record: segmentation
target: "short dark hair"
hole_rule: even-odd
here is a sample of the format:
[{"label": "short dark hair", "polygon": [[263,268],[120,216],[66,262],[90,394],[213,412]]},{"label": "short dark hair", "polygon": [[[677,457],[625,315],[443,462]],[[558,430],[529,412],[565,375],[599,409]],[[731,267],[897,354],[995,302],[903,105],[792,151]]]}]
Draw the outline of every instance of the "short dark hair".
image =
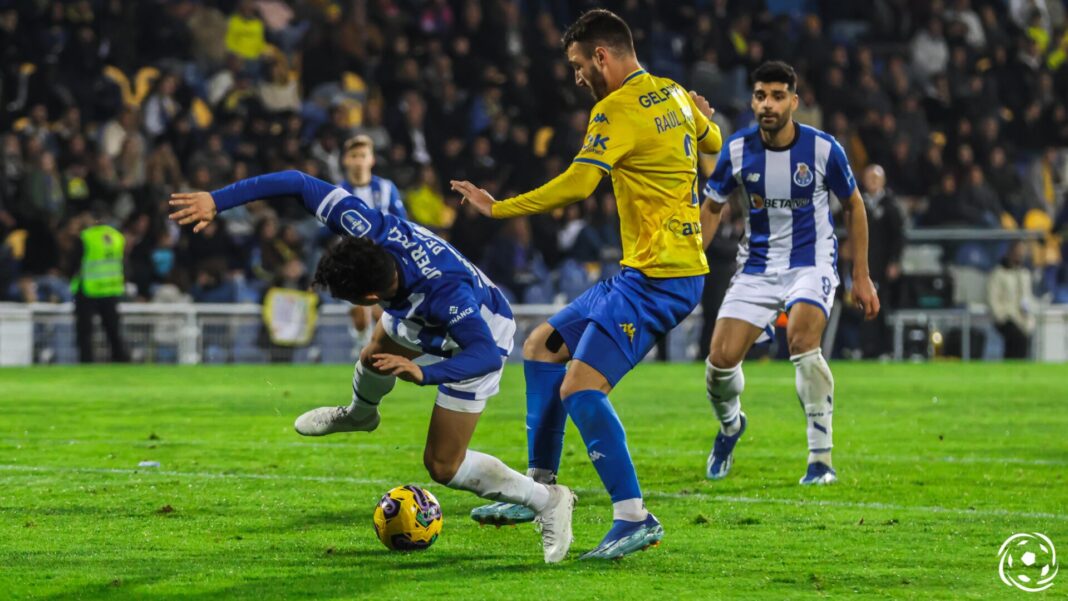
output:
[{"label": "short dark hair", "polygon": [[380,246],[365,238],[344,237],[336,244],[327,250],[318,263],[314,277],[314,285],[328,290],[332,296],[343,300],[354,301],[372,293],[381,293],[387,291],[392,285],[396,276],[397,266],[390,254]]},{"label": "short dark hair", "polygon": [[562,39],[562,45],[565,50],[575,43],[586,45],[588,53],[592,53],[593,48],[599,45],[630,54],[634,54],[634,45],[631,30],[623,19],[611,11],[604,9],[593,9],[582,14],[565,32]]},{"label": "short dark hair", "polygon": [[751,82],[754,87],[757,82],[766,83],[783,83],[787,85],[787,89],[792,92],[796,91],[797,79],[797,74],[793,67],[782,61],[770,61],[762,64],[751,74]]}]

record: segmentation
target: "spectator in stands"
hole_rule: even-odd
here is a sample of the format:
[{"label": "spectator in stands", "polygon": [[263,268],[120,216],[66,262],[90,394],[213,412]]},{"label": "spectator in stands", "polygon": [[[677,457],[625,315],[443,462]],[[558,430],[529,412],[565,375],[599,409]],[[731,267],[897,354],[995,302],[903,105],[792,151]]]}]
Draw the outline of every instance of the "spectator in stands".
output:
[{"label": "spectator in stands", "polygon": [[869,242],[869,264],[872,280],[879,292],[880,300],[884,308],[883,317],[860,323],[862,348],[865,358],[872,358],[887,355],[890,351],[888,343],[891,335],[884,314],[893,310],[898,295],[896,289],[901,273],[901,259],[905,244],[905,228],[902,210],[892,192],[886,186],[886,176],[882,167],[876,164],[867,167],[862,175],[862,196],[864,200],[868,222]]},{"label": "spectator in stands", "polygon": [[1004,358],[1022,359],[1029,357],[1030,337],[1035,327],[1035,312],[1037,305],[1033,292],[1034,285],[1031,272],[1025,265],[1026,255],[1026,246],[1018,241],[1012,244],[1002,261],[991,273],[988,283],[988,301],[995,324],[1004,341]]},{"label": "spectator in stands", "polygon": [[530,227],[527,218],[509,220],[501,228],[493,243],[488,248],[482,264],[487,276],[500,287],[510,299],[519,302],[531,302],[528,293],[548,277],[548,271],[540,254],[532,244]]},{"label": "spectator in stands", "polygon": [[943,34],[943,24],[940,18],[932,16],[924,28],[917,32],[910,43],[910,49],[913,71],[921,82],[927,82],[934,76],[945,72],[949,58],[949,48]]},{"label": "spectator in stands", "polygon": [[228,23],[225,41],[227,51],[252,64],[252,68],[255,68],[255,64],[262,56],[266,48],[266,42],[264,25],[257,15],[254,0],[240,0],[237,5],[237,10],[230,18]]}]

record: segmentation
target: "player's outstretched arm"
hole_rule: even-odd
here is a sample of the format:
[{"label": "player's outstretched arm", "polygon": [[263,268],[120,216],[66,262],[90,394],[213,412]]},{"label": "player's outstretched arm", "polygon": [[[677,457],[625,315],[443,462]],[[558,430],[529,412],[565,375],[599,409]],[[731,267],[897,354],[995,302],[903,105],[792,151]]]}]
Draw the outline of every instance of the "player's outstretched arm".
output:
[{"label": "player's outstretched arm", "polygon": [[170,205],[177,208],[169,217],[182,225],[195,223],[194,232],[200,232],[219,212],[260,199],[287,196],[296,196],[301,198],[305,207],[310,213],[318,215],[324,208],[324,201],[332,194],[337,194],[340,189],[333,185],[296,170],[289,170],[245,179],[210,193],[206,192],[179,193],[172,195]]},{"label": "player's outstretched arm", "polygon": [[465,201],[471,202],[484,216],[496,218],[505,218],[542,213],[586,199],[594,192],[604,173],[600,168],[581,162],[574,162],[566,171],[541,187],[529,192],[498,202],[486,191],[467,181],[451,180],[451,189],[463,195]]},{"label": "player's outstretched arm", "polygon": [[868,261],[868,231],[866,211],[859,189],[855,188],[843,207],[849,241],[852,245],[853,263],[853,297],[864,311],[866,321],[874,319],[880,310],[880,303],[876,289],[870,277]]}]

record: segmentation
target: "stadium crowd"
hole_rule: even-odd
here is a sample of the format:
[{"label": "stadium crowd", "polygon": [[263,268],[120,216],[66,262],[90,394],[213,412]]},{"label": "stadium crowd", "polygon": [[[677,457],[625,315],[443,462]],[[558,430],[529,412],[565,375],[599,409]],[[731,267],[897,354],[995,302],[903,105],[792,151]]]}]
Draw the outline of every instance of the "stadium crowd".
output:
[{"label": "stadium crowd", "polygon": [[[562,171],[581,145],[592,101],[574,82],[559,43],[564,26],[594,4],[614,9],[632,25],[643,65],[710,98],[725,136],[752,123],[747,73],[766,59],[792,62],[801,76],[799,121],[827,130],[843,144],[861,183],[872,219],[873,277],[888,290],[900,276],[903,227],[1028,228],[1047,234],[1024,250],[1040,296],[1068,303],[1068,270],[1061,235],[1068,225],[1068,22],[1062,0],[872,0],[864,3],[811,0],[699,0],[694,2],[515,0],[0,0],[0,242],[0,300],[69,300],[68,278],[79,266],[70,253],[80,230],[97,218],[118,224],[125,235],[131,299],[187,298],[205,302],[258,301],[268,285],[303,287],[328,237],[295,203],[262,203],[231,211],[197,237],[165,220],[171,192],[213,188],[258,173],[295,168],[337,183],[344,178],[340,149],[351,136],[364,133],[374,141],[377,174],[395,181],[411,218],[443,234],[519,301],[540,302],[574,296],[615,267],[620,254],[615,202],[607,179],[593,198],[550,215],[498,223],[481,217],[445,190],[448,179],[470,179],[500,198],[535,186]],[[739,212],[723,226],[726,242],[709,250],[713,265],[730,273],[738,227]],[[1004,249],[976,245],[949,258],[991,270]]]}]

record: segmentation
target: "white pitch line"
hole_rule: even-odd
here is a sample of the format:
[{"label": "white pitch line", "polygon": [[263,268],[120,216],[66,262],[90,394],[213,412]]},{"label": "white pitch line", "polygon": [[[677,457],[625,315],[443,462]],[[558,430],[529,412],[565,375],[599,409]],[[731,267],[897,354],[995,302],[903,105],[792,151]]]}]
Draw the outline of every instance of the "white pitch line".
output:
[{"label": "white pitch line", "polygon": [[[383,444],[374,442],[354,442],[276,441],[221,440],[217,441],[182,439],[167,440],[117,439],[84,440],[79,439],[29,437],[25,438],[0,438],[0,444],[21,445],[47,444],[57,446],[92,445],[145,448],[151,446],[160,447],[207,446],[229,448],[324,448],[374,450],[383,448]],[[847,452],[840,452],[839,463],[846,463],[853,459],[861,461],[900,463],[1009,464],[1018,465],[1063,467],[1068,466],[1068,460],[1011,457],[957,456],[933,456],[867,455],[859,453],[851,455]],[[661,457],[698,455],[705,456],[708,450],[700,449],[672,450],[660,449],[634,449],[634,457]],[[752,451],[747,456],[760,459],[770,459],[794,457],[790,454]],[[386,444],[390,449],[422,452],[423,446],[418,444],[402,445]],[[484,452],[507,453],[515,449],[499,447],[480,447]]]},{"label": "white pitch line", "polygon": [[[1003,517],[1068,521],[1068,515],[1038,512],[1020,512],[998,509],[969,509],[935,506],[916,506],[869,502],[788,499],[718,495],[703,493],[677,493],[657,491],[648,491],[648,496],[654,498],[685,499],[698,499],[726,503],[769,504],[799,507],[827,507],[927,513],[967,516]],[[276,474],[199,472],[166,471],[153,468],[141,469],[35,466],[0,464],[0,472],[69,473],[127,475],[222,479],[244,479],[270,481],[292,481],[390,486],[396,481],[342,476],[307,476]],[[600,489],[575,489],[577,493],[596,495],[605,492]],[[428,483],[414,483],[420,486],[429,487]]]}]

